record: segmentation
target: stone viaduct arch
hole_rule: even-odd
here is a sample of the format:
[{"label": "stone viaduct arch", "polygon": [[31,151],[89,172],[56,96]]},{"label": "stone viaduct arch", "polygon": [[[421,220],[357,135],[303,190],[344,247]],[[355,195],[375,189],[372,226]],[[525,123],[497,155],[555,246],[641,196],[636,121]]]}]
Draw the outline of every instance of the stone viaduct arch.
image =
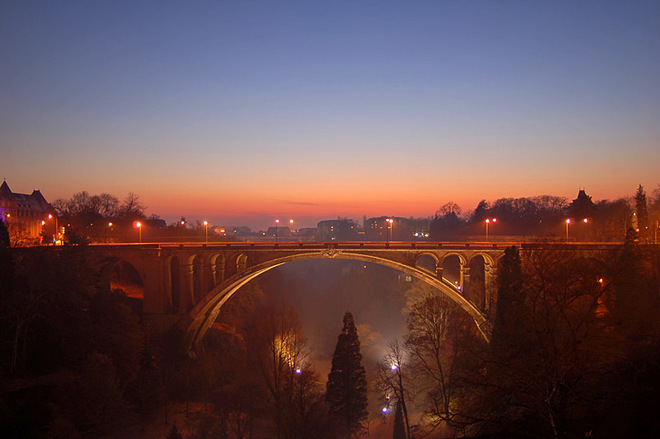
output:
[{"label": "stone viaduct arch", "polygon": [[496,267],[507,246],[516,245],[523,254],[538,249],[554,248],[600,259],[604,251],[620,245],[589,244],[571,245],[547,243],[459,243],[403,242],[257,243],[235,242],[236,243],[200,244],[96,245],[88,247],[100,260],[110,264],[122,261],[133,266],[143,283],[143,320],[149,333],[162,333],[180,321],[189,326],[187,338],[189,352],[193,355],[205,333],[212,324],[223,304],[242,286],[265,272],[288,262],[307,259],[339,258],[374,263],[401,271],[425,282],[450,298],[469,313],[485,338],[489,338],[492,326],[489,318],[496,303],[495,291]]},{"label": "stone viaduct arch", "polygon": [[[247,267],[244,263],[248,256],[244,254],[236,256],[237,272],[225,281],[219,284],[188,312],[192,322],[189,327],[187,338],[188,352],[194,356],[198,346],[206,332],[214,322],[223,304],[244,285],[267,271],[292,261],[314,259],[334,258],[369,262],[389,267],[409,274],[435,288],[441,293],[447,296],[464,309],[473,319],[484,337],[489,340],[492,327],[487,314],[487,308],[476,306],[463,294],[469,282],[469,265],[461,264],[460,283],[457,285],[442,277],[442,261],[448,256],[458,256],[461,261],[468,261],[479,255],[489,262],[492,267],[502,252],[485,252],[467,256],[460,252],[411,252],[403,257],[396,258],[388,251],[361,251],[354,249],[341,250],[331,246],[327,249],[313,252],[302,252],[279,256]],[[425,257],[431,258],[435,264],[419,264],[419,260]],[[494,272],[484,273],[484,277],[494,277]]]}]

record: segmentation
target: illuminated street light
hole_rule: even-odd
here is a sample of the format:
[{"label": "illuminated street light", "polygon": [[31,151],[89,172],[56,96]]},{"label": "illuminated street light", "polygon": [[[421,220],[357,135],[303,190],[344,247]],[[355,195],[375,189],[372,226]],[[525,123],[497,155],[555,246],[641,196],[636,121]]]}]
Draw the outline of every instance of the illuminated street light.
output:
[{"label": "illuminated street light", "polygon": [[390,237],[393,241],[393,221],[395,221],[391,218],[387,218],[386,221],[388,224],[386,232],[386,240],[389,244]]},{"label": "illuminated street light", "polygon": [[208,221],[204,220],[203,223],[205,227],[205,243],[209,242],[208,241]]},{"label": "illuminated street light", "polygon": [[277,244],[278,240],[278,229],[279,219],[275,219],[275,241]]},{"label": "illuminated street light", "polygon": [[137,221],[135,224],[136,228],[138,229],[139,239],[139,243],[141,243],[141,229],[142,225],[140,221]]},{"label": "illuminated street light", "polygon": [[291,219],[289,221],[291,229],[291,233],[293,237],[294,234],[294,221],[295,220]]},{"label": "illuminated street light", "polygon": [[48,214],[48,220],[52,220],[54,216],[55,222],[55,228],[53,238],[53,245],[56,245],[59,239],[58,220],[57,216],[55,216],[52,214]]},{"label": "illuminated street light", "polygon": [[569,218],[565,220],[566,226],[566,242],[568,242],[569,238],[569,226],[571,222],[571,219]]},{"label": "illuminated street light", "polygon": [[487,241],[489,238],[489,225],[491,222],[496,223],[498,219],[494,218],[487,218],[485,221],[486,239]]}]

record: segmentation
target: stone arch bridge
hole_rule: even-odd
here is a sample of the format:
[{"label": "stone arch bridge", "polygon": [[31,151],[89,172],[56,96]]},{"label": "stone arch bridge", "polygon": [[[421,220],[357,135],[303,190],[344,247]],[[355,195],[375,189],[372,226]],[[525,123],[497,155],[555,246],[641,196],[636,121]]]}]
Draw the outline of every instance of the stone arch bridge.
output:
[{"label": "stone arch bridge", "polygon": [[204,335],[216,319],[221,307],[240,287],[269,270],[289,262],[308,259],[346,259],[374,263],[393,268],[423,281],[451,299],[469,313],[486,339],[490,337],[496,290],[497,265],[507,246],[515,245],[523,251],[555,246],[576,251],[601,252],[608,246],[601,244],[547,244],[416,242],[324,242],[260,243],[241,242],[202,244],[195,243],[177,244],[94,245],[89,248],[107,270],[116,277],[130,277],[142,286],[144,319],[150,331],[162,332],[182,320],[188,325],[187,341],[189,353],[194,356]]}]

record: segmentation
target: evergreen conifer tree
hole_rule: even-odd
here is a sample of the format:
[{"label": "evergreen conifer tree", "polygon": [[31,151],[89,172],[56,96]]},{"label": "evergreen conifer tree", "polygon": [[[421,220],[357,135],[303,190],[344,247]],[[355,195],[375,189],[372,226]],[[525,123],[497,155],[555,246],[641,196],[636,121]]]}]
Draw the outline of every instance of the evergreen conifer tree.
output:
[{"label": "evergreen conifer tree", "polygon": [[360,344],[357,331],[352,314],[346,311],[343,320],[343,328],[338,340],[332,360],[332,369],[328,376],[326,399],[331,411],[336,415],[348,439],[357,433],[363,428],[362,424],[367,416],[367,387],[365,370],[361,363]]},{"label": "evergreen conifer tree", "polygon": [[648,212],[647,205],[647,197],[642,185],[640,184],[634,198],[635,200],[635,213],[637,217],[638,227],[638,233],[643,242],[647,242],[647,237],[649,222]]}]

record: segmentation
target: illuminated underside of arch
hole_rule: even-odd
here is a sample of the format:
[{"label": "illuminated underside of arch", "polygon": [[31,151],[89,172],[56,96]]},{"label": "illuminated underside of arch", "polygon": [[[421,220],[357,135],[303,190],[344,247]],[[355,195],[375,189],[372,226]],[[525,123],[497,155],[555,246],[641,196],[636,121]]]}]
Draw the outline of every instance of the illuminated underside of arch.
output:
[{"label": "illuminated underside of arch", "polygon": [[191,310],[189,315],[193,320],[188,329],[186,341],[188,352],[192,357],[196,356],[198,347],[205,334],[215,321],[222,306],[241,287],[265,272],[289,262],[300,260],[333,258],[368,262],[386,266],[413,276],[423,281],[451,299],[467,312],[471,316],[485,340],[489,341],[492,329],[492,325],[485,315],[470,302],[449,282],[443,279],[438,279],[428,271],[390,260],[374,256],[357,253],[346,253],[335,250],[292,255],[271,260],[248,268],[244,271],[233,276],[212,290]]}]

